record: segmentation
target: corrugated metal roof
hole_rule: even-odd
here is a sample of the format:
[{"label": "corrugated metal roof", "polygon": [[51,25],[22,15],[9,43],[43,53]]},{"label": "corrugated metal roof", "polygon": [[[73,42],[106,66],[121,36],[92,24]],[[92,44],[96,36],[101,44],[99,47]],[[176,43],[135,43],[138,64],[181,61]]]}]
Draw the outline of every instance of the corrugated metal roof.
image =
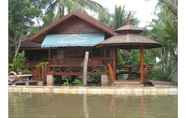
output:
[{"label": "corrugated metal roof", "polygon": [[104,34],[102,33],[91,33],[87,34],[62,34],[48,35],[44,38],[44,42],[43,40],[41,47],[43,48],[56,47],[74,47],[78,46],[82,47],[91,46],[95,46],[101,42],[104,41]]}]

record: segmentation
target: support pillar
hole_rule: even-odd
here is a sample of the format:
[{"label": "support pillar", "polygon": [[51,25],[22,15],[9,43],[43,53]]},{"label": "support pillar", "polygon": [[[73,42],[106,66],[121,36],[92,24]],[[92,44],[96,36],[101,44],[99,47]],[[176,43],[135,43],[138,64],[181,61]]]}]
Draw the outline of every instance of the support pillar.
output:
[{"label": "support pillar", "polygon": [[141,47],[140,50],[140,82],[143,83],[144,81],[144,47]]},{"label": "support pillar", "polygon": [[113,73],[114,79],[115,81],[117,77],[116,72],[116,49],[114,48],[112,48],[112,53],[113,59],[112,59]]},{"label": "support pillar", "polygon": [[87,78],[88,64],[89,52],[87,51],[86,50],[83,64],[83,85],[86,86],[87,86]]}]

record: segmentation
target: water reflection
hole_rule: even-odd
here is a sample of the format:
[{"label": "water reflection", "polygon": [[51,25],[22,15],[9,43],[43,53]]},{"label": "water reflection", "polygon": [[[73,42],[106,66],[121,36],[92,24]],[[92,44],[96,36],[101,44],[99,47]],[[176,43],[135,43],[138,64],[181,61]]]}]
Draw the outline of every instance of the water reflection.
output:
[{"label": "water reflection", "polygon": [[177,96],[120,96],[110,95],[106,96],[96,95],[73,95],[51,94],[17,94],[9,94],[9,118],[177,118]]},{"label": "water reflection", "polygon": [[88,94],[84,94],[83,97],[83,108],[84,118],[89,118],[88,106],[87,95]]},{"label": "water reflection", "polygon": [[111,96],[110,103],[109,105],[110,111],[112,114],[112,118],[115,118],[116,116],[116,111],[115,113],[116,109],[116,101],[114,96]]},{"label": "water reflection", "polygon": [[140,111],[139,109],[140,113],[140,118],[144,118],[145,110],[144,100],[144,96],[140,96]]}]

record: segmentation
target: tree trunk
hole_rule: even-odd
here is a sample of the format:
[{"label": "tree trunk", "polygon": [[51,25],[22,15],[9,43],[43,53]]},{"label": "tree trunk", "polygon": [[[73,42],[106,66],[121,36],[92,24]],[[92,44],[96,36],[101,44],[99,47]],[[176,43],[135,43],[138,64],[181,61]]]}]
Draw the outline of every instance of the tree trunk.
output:
[{"label": "tree trunk", "polygon": [[15,48],[15,53],[14,57],[16,57],[19,51],[21,44],[21,39],[18,39],[17,47],[16,45]]}]

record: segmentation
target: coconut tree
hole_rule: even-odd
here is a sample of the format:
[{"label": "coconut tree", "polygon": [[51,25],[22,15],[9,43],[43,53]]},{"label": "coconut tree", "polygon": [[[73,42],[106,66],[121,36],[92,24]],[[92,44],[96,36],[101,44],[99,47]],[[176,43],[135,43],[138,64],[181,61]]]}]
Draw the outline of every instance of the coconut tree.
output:
[{"label": "coconut tree", "polygon": [[105,10],[101,5],[94,1],[90,0],[49,0],[45,10],[44,16],[43,20],[44,19],[45,24],[49,24],[47,23],[49,22],[57,17],[60,17],[73,11],[80,10],[87,10],[92,11],[96,13],[99,13],[101,11],[105,11]]},{"label": "coconut tree", "polygon": [[138,20],[138,19],[134,17],[134,13],[130,12],[131,11],[126,11],[124,6],[115,6],[115,9],[113,17],[113,26],[115,29],[120,27],[125,24],[130,20],[130,23],[134,25],[137,25],[139,21]]},{"label": "coconut tree", "polygon": [[154,53],[160,60],[156,69],[155,72],[159,72],[159,74],[158,73],[154,73],[155,76],[159,75],[159,79],[168,80],[176,80],[177,76],[177,0],[159,0],[158,7],[160,10],[161,11],[157,14],[159,18],[158,20],[154,20],[151,26],[153,27],[152,31],[150,33],[152,37],[159,39],[159,40],[163,47],[160,49],[154,51]]}]

